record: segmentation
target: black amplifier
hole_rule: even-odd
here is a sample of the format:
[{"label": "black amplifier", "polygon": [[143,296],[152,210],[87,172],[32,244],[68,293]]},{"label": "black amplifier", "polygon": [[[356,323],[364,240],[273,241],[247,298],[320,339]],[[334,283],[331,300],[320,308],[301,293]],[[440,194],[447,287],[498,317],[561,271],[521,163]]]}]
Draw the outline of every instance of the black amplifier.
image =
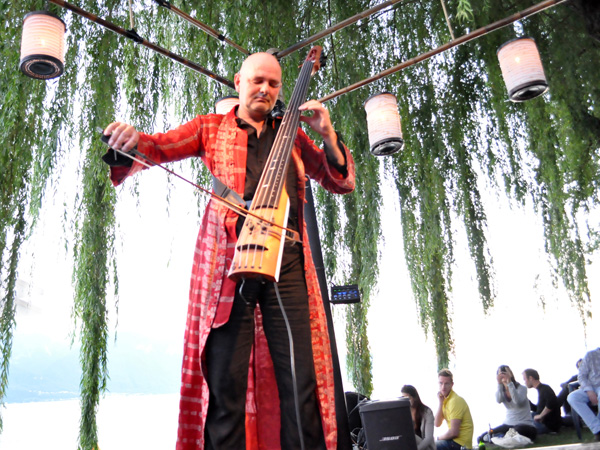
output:
[{"label": "black amplifier", "polygon": [[408,399],[400,399],[389,401],[372,401],[361,405],[359,409],[364,431],[366,435],[367,447],[370,450],[417,450],[417,446],[416,441],[410,408],[410,403]]}]

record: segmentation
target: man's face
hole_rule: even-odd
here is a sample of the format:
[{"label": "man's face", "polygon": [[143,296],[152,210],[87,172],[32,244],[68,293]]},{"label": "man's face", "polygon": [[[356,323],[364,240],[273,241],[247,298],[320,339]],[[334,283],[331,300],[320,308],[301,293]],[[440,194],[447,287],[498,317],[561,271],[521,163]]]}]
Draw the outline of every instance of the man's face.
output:
[{"label": "man's face", "polygon": [[255,120],[263,120],[270,112],[273,108],[277,99],[281,85],[281,69],[277,60],[273,56],[263,53],[257,53],[247,58],[239,72],[235,76],[235,86],[240,98],[240,118],[249,117]]},{"label": "man's face", "polygon": [[525,373],[522,374],[524,382],[527,388],[533,388],[533,378],[531,377],[527,377]]},{"label": "man's face", "polygon": [[439,385],[439,389],[440,393],[442,393],[444,397],[447,397],[450,393],[452,391],[453,383],[450,377],[440,376],[438,378]]}]

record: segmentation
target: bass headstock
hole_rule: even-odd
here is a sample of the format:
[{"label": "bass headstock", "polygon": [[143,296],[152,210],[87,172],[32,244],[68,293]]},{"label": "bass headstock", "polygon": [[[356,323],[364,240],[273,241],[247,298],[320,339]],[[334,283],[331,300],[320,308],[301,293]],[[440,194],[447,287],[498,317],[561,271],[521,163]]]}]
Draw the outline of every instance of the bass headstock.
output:
[{"label": "bass headstock", "polygon": [[314,75],[321,67],[325,62],[325,57],[322,53],[322,46],[313,46],[306,57],[305,62],[313,62],[313,67],[311,75]]}]

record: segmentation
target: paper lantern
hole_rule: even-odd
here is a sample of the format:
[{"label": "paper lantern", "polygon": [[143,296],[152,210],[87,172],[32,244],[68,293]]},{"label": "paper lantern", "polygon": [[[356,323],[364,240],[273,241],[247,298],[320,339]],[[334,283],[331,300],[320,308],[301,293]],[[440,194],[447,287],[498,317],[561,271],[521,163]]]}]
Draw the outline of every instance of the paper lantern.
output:
[{"label": "paper lantern", "polygon": [[239,105],[239,96],[227,96],[221,98],[216,101],[215,106],[215,110],[216,114],[220,114],[224,115],[228,113],[235,106]]},{"label": "paper lantern", "polygon": [[545,93],[548,89],[548,87],[539,53],[535,42],[532,38],[522,37],[507,42],[498,49],[497,53],[502,73],[508,92],[510,100],[514,102],[520,102],[534,98]]},{"label": "paper lantern", "polygon": [[370,149],[371,153],[377,156],[385,156],[395,153],[403,148],[404,144],[402,137],[401,125],[396,98],[393,94],[386,92],[382,92],[371,96],[366,100],[364,105],[367,115],[367,120]]},{"label": "paper lantern", "polygon": [[66,29],[65,23],[61,19],[47,11],[36,11],[26,15],[24,19],[21,47],[20,69],[25,75],[37,79],[50,79],[60,76],[64,71],[64,36]]}]

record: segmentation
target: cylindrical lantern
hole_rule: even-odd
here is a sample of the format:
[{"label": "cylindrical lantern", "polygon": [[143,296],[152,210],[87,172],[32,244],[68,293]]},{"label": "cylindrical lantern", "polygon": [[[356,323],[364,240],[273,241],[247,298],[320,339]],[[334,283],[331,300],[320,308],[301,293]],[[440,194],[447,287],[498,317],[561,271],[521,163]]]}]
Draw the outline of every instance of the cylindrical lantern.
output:
[{"label": "cylindrical lantern", "polygon": [[215,106],[215,110],[216,114],[220,114],[224,115],[228,113],[235,106],[239,105],[239,96],[227,96],[221,98],[216,101]]},{"label": "cylindrical lantern", "polygon": [[364,105],[367,115],[367,120],[370,149],[371,153],[377,156],[384,156],[389,155],[401,150],[404,145],[404,141],[402,137],[401,125],[396,98],[393,94],[386,92],[382,92],[371,96],[365,101]]},{"label": "cylindrical lantern", "polygon": [[50,79],[60,76],[64,71],[64,36],[66,29],[65,23],[61,19],[47,11],[36,11],[26,15],[24,19],[21,47],[20,69],[25,75],[38,79]]},{"label": "cylindrical lantern", "polygon": [[502,73],[508,92],[510,100],[516,102],[520,102],[534,98],[545,93],[548,89],[548,87],[539,53],[535,42],[532,38],[522,37],[507,42],[498,49],[497,53]]}]

